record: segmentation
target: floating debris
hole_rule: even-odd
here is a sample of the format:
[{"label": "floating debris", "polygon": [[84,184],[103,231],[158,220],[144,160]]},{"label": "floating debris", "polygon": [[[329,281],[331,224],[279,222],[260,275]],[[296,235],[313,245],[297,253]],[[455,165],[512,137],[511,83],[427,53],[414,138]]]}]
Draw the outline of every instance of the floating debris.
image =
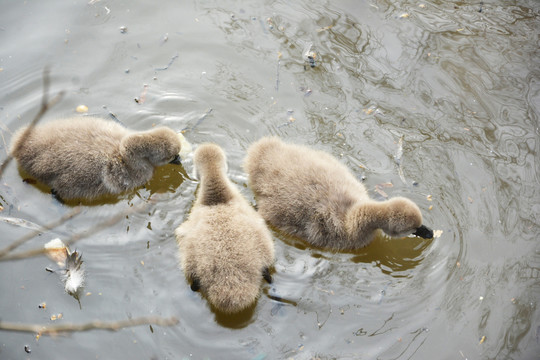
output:
[{"label": "floating debris", "polygon": [[106,105],[103,105],[103,109],[107,110],[108,111],[108,115],[116,122],[125,127],[127,126],[121,121],[118,118],[115,114],[108,109]]},{"label": "floating debris", "polygon": [[486,340],[486,336],[482,336],[482,338],[480,340],[479,344],[481,344]]},{"label": "floating debris", "polygon": [[287,120],[287,122],[283,123],[278,125],[277,128],[279,128],[290,125],[292,123],[297,120],[291,115],[290,114]]},{"label": "floating debris", "polygon": [[398,17],[403,19],[404,18],[408,18],[410,15],[408,13],[404,13],[402,14]]},{"label": "floating debris", "polygon": [[320,32],[328,30],[332,28],[333,26],[334,25],[330,25],[328,26],[327,26],[317,29],[317,32]]},{"label": "floating debris", "polygon": [[61,267],[63,271],[61,275],[62,282],[64,283],[65,291],[69,294],[73,296],[78,300],[77,294],[82,288],[84,284],[85,273],[82,267],[83,262],[80,255],[77,251],[71,252],[67,246],[58,238],[56,238],[45,244],[46,254],[49,258],[57,263]]},{"label": "floating debris", "polygon": [[375,191],[384,198],[387,199],[388,199],[389,196],[388,195],[383,189],[393,187],[393,184],[389,182],[385,183],[375,184]]},{"label": "floating debris", "polygon": [[278,91],[279,91],[279,85],[280,81],[279,77],[280,65],[280,60],[282,56],[282,53],[278,51],[277,65],[276,68],[276,81],[275,90]]},{"label": "floating debris", "polygon": [[[434,240],[436,238],[442,237],[441,236],[443,232],[443,230],[434,230],[433,232],[433,236]],[[457,264],[458,268],[460,266],[459,261]]]},{"label": "floating debris", "polygon": [[75,251],[69,255],[67,260],[65,273],[63,276],[63,280],[65,284],[65,290],[71,295],[76,295],[83,286],[84,284],[84,278],[85,276],[84,271],[81,267],[83,262],[78,252]]},{"label": "floating debris", "polygon": [[29,354],[31,353],[31,349],[30,349],[29,345],[25,345],[24,348],[25,352]]},{"label": "floating debris", "polygon": [[400,178],[403,182],[404,184],[408,184],[405,178],[402,165],[403,145],[403,140],[404,136],[402,135],[399,140],[398,142],[398,146],[395,157],[394,158],[395,161],[398,166],[398,171]]},{"label": "floating debris", "polygon": [[267,23],[269,29],[272,30],[274,29],[274,26],[272,18],[268,18],[266,19]]},{"label": "floating debris", "polygon": [[38,307],[38,308],[42,309],[46,309],[46,304],[47,303],[43,302],[39,304]]},{"label": "floating debris", "polygon": [[128,33],[127,32],[128,30],[126,26],[121,26],[119,29],[122,34]]},{"label": "floating debris", "polygon": [[398,146],[395,157],[394,158],[395,161],[398,166],[401,164],[401,160],[403,153],[403,134],[398,141]]},{"label": "floating debris", "polygon": [[50,320],[54,321],[62,319],[63,315],[62,313],[58,313],[60,314],[55,314],[51,315]]},{"label": "floating debris", "polygon": [[139,104],[143,104],[145,102],[148,86],[149,85],[145,84],[143,86],[143,90],[140,96],[139,97],[134,99],[135,102]]},{"label": "floating debris", "polygon": [[87,113],[88,111],[88,106],[84,105],[80,105],[75,108],[75,110],[76,112],[81,113]]},{"label": "floating debris", "polygon": [[[308,62],[309,66],[313,68],[317,66],[316,62],[317,54],[313,49],[313,45],[312,43],[308,43],[304,49],[303,53],[303,57],[306,62]],[[304,68],[306,69],[305,65]]]},{"label": "floating debris", "polygon": [[174,62],[179,56],[178,54],[175,54],[171,59],[168,64],[164,67],[159,68],[155,68],[156,71],[163,71],[168,69]]},{"label": "floating debris", "polygon": [[375,107],[371,107],[369,108],[361,110],[367,115],[371,115],[374,111],[375,113],[376,108]]},{"label": "floating debris", "polygon": [[86,105],[80,105],[76,107],[76,112],[81,113],[87,113],[89,109]]},{"label": "floating debris", "polygon": [[67,253],[67,246],[58,238],[56,238],[43,245],[46,250],[46,254],[49,259],[57,263],[58,266],[65,266],[68,254]]},{"label": "floating debris", "polygon": [[312,94],[312,90],[309,88],[304,87],[300,87],[299,90],[303,92],[304,92],[304,96],[307,97],[311,95]]}]

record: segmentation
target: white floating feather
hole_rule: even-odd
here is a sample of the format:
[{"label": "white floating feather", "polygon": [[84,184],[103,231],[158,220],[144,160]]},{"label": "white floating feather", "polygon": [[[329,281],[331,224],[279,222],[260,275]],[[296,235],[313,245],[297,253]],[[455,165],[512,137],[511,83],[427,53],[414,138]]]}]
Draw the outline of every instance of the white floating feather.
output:
[{"label": "white floating feather", "polygon": [[44,245],[48,257],[64,269],[61,276],[66,292],[72,295],[77,293],[84,285],[85,274],[82,265],[83,262],[80,255],[77,251],[71,252],[67,246],[59,238],[55,238]]}]

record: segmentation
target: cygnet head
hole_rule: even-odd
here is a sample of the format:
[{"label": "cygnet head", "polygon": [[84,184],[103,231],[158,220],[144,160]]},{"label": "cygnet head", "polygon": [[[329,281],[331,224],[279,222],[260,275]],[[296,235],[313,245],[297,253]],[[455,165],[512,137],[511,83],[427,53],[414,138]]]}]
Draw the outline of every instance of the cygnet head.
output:
[{"label": "cygnet head", "polygon": [[121,146],[123,153],[127,158],[127,160],[132,160],[136,161],[140,159],[145,159],[154,166],[161,166],[169,163],[176,164],[180,164],[180,160],[179,153],[181,149],[181,145],[179,137],[173,130],[166,127],[159,127],[149,131],[127,135],[122,141]]},{"label": "cygnet head", "polygon": [[223,174],[227,172],[226,155],[219,145],[207,143],[208,144],[202,144],[195,150],[193,159],[194,167],[194,177],[200,180],[202,175],[203,176],[209,172],[214,173],[219,173]]},{"label": "cygnet head", "polygon": [[396,197],[385,202],[387,214],[387,222],[381,227],[384,232],[390,236],[395,237],[401,237],[413,234],[426,238],[433,238],[433,231],[423,225],[422,224],[422,216],[420,210],[416,204],[410,200],[402,197]]}]

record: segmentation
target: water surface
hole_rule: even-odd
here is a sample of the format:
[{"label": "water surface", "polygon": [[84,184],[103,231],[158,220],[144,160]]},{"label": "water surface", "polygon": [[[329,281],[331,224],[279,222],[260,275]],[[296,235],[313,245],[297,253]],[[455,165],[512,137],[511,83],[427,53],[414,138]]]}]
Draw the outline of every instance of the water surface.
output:
[{"label": "water surface", "polygon": [[[146,187],[105,202],[83,207],[80,215],[24,245],[21,250],[42,246],[47,240],[87,232],[101,222],[145,203],[147,207],[75,244],[85,260],[87,280],[81,304],[64,292],[57,274],[44,271],[54,264],[44,256],[0,263],[0,320],[50,325],[51,315],[62,313],[61,322],[83,323],[97,319],[111,321],[150,315],[179,318],[179,324],[171,327],[143,326],[112,332],[98,330],[37,339],[33,333],[0,332],[0,357],[8,359],[36,358],[231,359],[535,359],[540,352],[539,279],[540,251],[538,243],[540,219],[539,174],[540,59],[539,54],[540,5],[535,1],[470,2],[454,1],[211,1],[143,3],[92,0],[88,1],[15,2],[3,5],[0,30],[0,159],[4,160],[12,133],[36,115],[42,94],[42,68],[51,66],[51,95],[63,89],[67,94],[42,120],[81,115],[74,111],[79,104],[87,105],[90,114],[110,118],[110,113],[131,128],[143,130],[155,125],[166,125],[184,133],[192,144],[210,141],[222,145],[228,155],[230,176],[250,201],[255,203],[241,165],[249,144],[264,135],[278,135],[288,141],[310,145],[339,157],[365,184],[373,197],[407,196],[419,204],[426,224],[443,233],[433,241],[413,238],[394,240],[379,236],[369,247],[350,254],[322,251],[274,232],[277,259],[273,285],[264,284],[257,306],[238,317],[225,317],[212,311],[200,294],[191,292],[178,265],[173,231],[188,216],[198,183],[192,179],[189,159],[182,167],[164,166]],[[43,189],[23,182],[15,163],[11,163],[0,181],[0,214],[46,225],[72,210],[58,203]],[[0,221],[0,248],[28,233],[28,229]]]}]

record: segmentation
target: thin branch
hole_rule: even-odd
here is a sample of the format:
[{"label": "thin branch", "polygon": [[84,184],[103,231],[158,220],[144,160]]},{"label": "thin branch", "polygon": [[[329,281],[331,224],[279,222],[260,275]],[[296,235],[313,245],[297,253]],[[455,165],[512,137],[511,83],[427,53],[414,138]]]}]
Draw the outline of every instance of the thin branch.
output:
[{"label": "thin branch", "polygon": [[48,325],[30,324],[25,324],[10,322],[0,321],[0,330],[22,332],[37,333],[41,335],[53,335],[65,332],[78,332],[98,329],[103,330],[116,331],[123,328],[144,325],[171,326],[178,324],[179,320],[174,317],[167,318],[157,317],[143,317],[134,319],[109,322],[100,321],[98,320],[81,324],[72,324],[68,323]]},{"label": "thin branch", "polygon": [[[74,234],[70,237],[64,240],[65,245],[68,247],[76,242],[100,231],[115,224],[128,215],[144,210],[149,205],[146,203],[138,206],[135,206],[104,221],[100,223],[88,230]],[[48,250],[42,247],[14,254],[7,254],[3,256],[0,256],[0,261],[7,261],[16,260],[39,256],[43,254]],[[20,239],[15,242],[18,242],[22,239]]]},{"label": "thin branch", "polygon": [[63,224],[81,212],[81,207],[77,207],[59,219],[47,225],[43,226],[41,230],[36,230],[24,236],[13,242],[5,248],[0,250],[0,258],[1,258],[9,253],[26,242],[32,239],[36,236],[48,230],[51,230]]},{"label": "thin branch", "polygon": [[[61,91],[56,95],[49,101],[48,96],[50,84],[50,69],[46,66],[43,71],[43,92],[40,109],[30,124],[26,129],[21,138],[26,138],[35,126],[42,118],[46,112],[63,98],[65,91]],[[4,171],[8,164],[12,161],[12,157],[10,153],[0,167],[0,179]]]}]

